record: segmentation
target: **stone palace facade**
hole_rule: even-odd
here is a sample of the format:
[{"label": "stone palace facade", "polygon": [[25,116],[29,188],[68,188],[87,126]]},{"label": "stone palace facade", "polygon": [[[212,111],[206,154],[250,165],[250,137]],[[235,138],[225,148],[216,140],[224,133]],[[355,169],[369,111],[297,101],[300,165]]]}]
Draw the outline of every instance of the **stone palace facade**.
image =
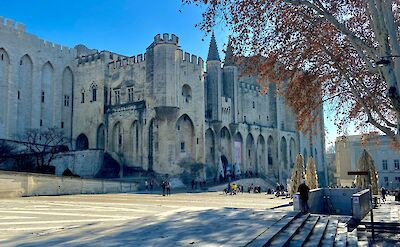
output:
[{"label": "stone palace facade", "polygon": [[[211,178],[227,171],[239,173],[249,172],[269,178],[273,181],[287,181],[297,153],[315,157],[319,174],[322,184],[326,175],[324,163],[324,127],[323,122],[315,126],[317,135],[305,135],[295,130],[295,117],[281,96],[276,95],[272,84],[268,94],[260,94],[255,77],[240,75],[240,69],[232,60],[221,62],[214,35],[211,39],[208,57],[205,64],[201,58],[180,50],[178,36],[168,34],[156,35],[144,53],[136,56],[126,56],[107,51],[99,51],[80,45],[68,48],[48,42],[26,32],[25,25],[0,18],[0,139],[14,140],[28,128],[58,127],[63,129],[66,136],[71,139],[71,150],[104,150],[124,166],[150,170],[160,174],[178,175],[199,168],[201,176]],[[232,55],[228,46],[227,59]]]}]

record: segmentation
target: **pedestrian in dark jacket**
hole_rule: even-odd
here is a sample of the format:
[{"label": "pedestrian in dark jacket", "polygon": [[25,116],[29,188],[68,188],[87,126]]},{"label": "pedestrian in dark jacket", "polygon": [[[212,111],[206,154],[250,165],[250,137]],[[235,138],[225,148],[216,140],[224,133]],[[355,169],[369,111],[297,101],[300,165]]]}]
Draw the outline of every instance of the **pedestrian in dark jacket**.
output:
[{"label": "pedestrian in dark jacket", "polygon": [[300,193],[300,205],[301,211],[304,215],[305,214],[307,213],[309,209],[308,205],[309,191],[310,190],[308,186],[306,185],[304,179],[301,184],[300,184],[298,188],[298,192]]},{"label": "pedestrian in dark jacket", "polygon": [[162,195],[165,196],[166,188],[166,183],[164,180],[161,184],[162,190]]}]

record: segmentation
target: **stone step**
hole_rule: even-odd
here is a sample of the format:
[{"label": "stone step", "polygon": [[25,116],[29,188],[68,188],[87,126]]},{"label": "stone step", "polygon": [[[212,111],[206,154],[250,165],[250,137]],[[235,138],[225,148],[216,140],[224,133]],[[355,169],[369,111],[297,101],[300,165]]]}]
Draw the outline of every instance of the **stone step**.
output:
[{"label": "stone step", "polygon": [[272,225],[246,246],[248,247],[252,247],[269,246],[269,245],[275,236],[286,229],[291,223],[291,222],[301,215],[300,214],[299,212],[289,212],[288,214]]},{"label": "stone step", "polygon": [[357,247],[358,245],[357,229],[352,230],[354,231],[348,232],[347,233],[347,246],[350,247]]},{"label": "stone step", "polygon": [[346,247],[347,243],[347,229],[345,223],[339,222],[337,226],[337,233],[335,237],[335,241],[334,246],[337,247]]},{"label": "stone step", "polygon": [[320,218],[320,216],[310,216],[305,223],[299,230],[295,236],[293,237],[289,243],[289,246],[294,247],[303,246],[304,244],[308,239],[311,235],[312,231]]},{"label": "stone step", "polygon": [[337,232],[338,220],[334,219],[330,219],[327,228],[322,240],[321,245],[322,246],[334,246],[334,243]]},{"label": "stone step", "polygon": [[310,237],[306,243],[305,242],[304,246],[309,247],[315,247],[320,246],[321,243],[325,232],[327,228],[329,221],[328,217],[324,216],[321,216],[320,220],[318,221],[313,230]]},{"label": "stone step", "polygon": [[368,235],[362,232],[360,233],[357,229],[357,235],[358,239],[357,240],[359,241],[357,241],[358,246],[369,246],[369,244]]},{"label": "stone step", "polygon": [[294,237],[299,230],[299,229],[303,227],[307,220],[310,215],[306,214],[307,215],[302,215],[295,219],[287,226],[285,230],[276,235],[269,244],[269,246],[274,247],[287,246],[292,238]]}]

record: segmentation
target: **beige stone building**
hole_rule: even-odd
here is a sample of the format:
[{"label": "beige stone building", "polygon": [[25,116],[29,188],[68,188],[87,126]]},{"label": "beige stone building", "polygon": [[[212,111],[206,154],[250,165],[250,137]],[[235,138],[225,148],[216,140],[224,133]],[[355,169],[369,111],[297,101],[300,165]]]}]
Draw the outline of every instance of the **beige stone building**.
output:
[{"label": "beige stone building", "polygon": [[392,149],[390,145],[390,139],[385,136],[375,136],[366,142],[362,142],[362,135],[353,135],[351,136],[346,136],[338,137],[335,142],[336,156],[336,168],[337,172],[336,175],[338,184],[342,186],[351,186],[354,180],[354,176],[347,175],[347,171],[353,171],[357,170],[357,163],[364,149],[370,154],[374,162],[375,167],[378,174],[378,182],[380,187],[384,187],[388,189],[396,189],[400,188],[400,153]]},{"label": "beige stone building", "polygon": [[0,121],[0,138],[13,140],[28,128],[43,128],[54,126],[64,129],[67,137],[71,138],[71,148],[78,150],[95,149],[107,152],[124,167],[175,176],[186,174],[211,179],[220,175],[251,173],[268,178],[272,181],[286,182],[297,153],[315,157],[320,180],[323,185],[326,175],[324,155],[324,121],[315,126],[317,135],[305,136],[296,130],[294,115],[286,105],[283,98],[276,94],[272,84],[268,94],[261,95],[254,76],[241,77],[239,67],[230,60],[231,51],[228,46],[227,58],[223,63],[219,56],[214,35],[211,39],[209,52],[206,64],[201,58],[180,50],[178,36],[171,34],[156,35],[143,54],[127,56],[107,51],[98,51],[79,44],[73,48],[67,48],[44,41],[26,32],[24,26],[9,20],[5,23],[0,17],[0,86],[1,90]]}]

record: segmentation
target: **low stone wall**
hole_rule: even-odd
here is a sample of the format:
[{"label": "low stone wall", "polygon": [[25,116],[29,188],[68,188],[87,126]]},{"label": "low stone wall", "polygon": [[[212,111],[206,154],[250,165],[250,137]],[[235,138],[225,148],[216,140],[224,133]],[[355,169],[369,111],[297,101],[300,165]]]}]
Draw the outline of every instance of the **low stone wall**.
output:
[{"label": "low stone wall", "polygon": [[[359,191],[358,189],[346,188],[318,188],[310,191],[308,204],[311,213],[336,214],[337,215],[352,215],[353,211],[352,204],[352,196]],[[294,205],[294,210],[298,211],[300,210],[299,193],[294,194],[294,200],[293,207]]]},{"label": "low stone wall", "polygon": [[[321,203],[322,201],[324,189],[319,188],[317,189],[310,190],[308,204],[310,212],[314,213],[317,212],[322,212],[324,209],[324,203]],[[293,206],[295,211],[299,211],[301,210],[300,206],[299,193],[296,193],[293,198],[294,200]]]},{"label": "low stone wall", "polygon": [[0,171],[0,198],[19,197],[26,196],[59,195],[82,194],[118,193],[132,192],[137,190],[138,187],[136,183],[123,182],[106,180],[85,179],[72,177],[63,177],[31,173],[24,173],[4,171]]},{"label": "low stone wall", "polygon": [[61,176],[64,171],[68,168],[70,170],[75,174],[79,175],[81,177],[89,178],[93,177],[98,173],[101,168],[103,164],[104,152],[103,150],[85,150],[81,151],[74,151],[57,154],[56,158],[52,161],[52,165],[56,167],[55,175]]},{"label": "low stone wall", "polygon": [[370,194],[368,189],[367,189],[352,195],[352,204],[353,218],[358,221],[360,221],[367,215],[371,208],[372,207]]}]

